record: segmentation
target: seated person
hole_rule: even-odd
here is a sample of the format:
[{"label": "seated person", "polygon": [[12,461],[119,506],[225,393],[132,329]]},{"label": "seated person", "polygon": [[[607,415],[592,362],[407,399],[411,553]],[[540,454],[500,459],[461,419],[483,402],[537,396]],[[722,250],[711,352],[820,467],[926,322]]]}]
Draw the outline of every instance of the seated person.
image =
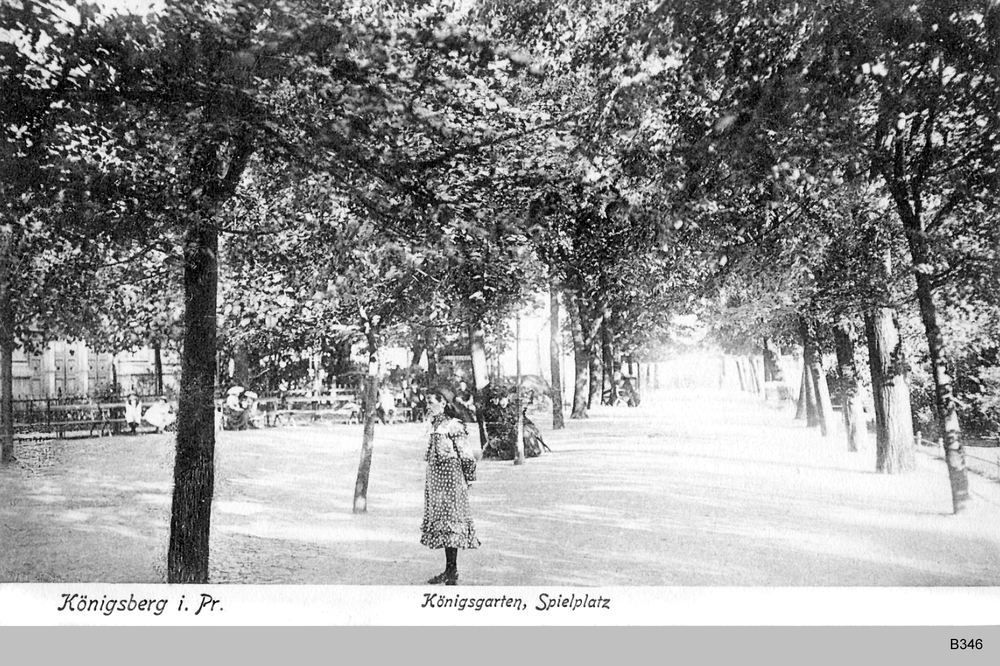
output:
[{"label": "seated person", "polygon": [[247,427],[254,429],[258,427],[257,423],[258,415],[258,394],[252,391],[244,391],[240,396],[240,406],[243,410],[246,418]]},{"label": "seated person", "polygon": [[396,409],[396,397],[388,387],[383,387],[379,392],[378,397],[378,401],[376,410],[378,417],[384,424],[388,424],[393,420]]},{"label": "seated person", "polygon": [[[516,390],[510,391],[502,386],[489,386],[485,396],[484,417],[488,438],[488,442],[483,452],[483,457],[504,460],[513,460],[516,454],[518,431],[518,416],[519,406]],[[524,408],[520,408],[524,451],[524,457],[529,458],[540,456],[543,450],[549,450],[536,426],[527,416]]]},{"label": "seated person", "polygon": [[475,413],[475,404],[473,395],[466,382],[464,380],[459,382],[458,387],[455,393],[454,402],[470,412]]},{"label": "seated person", "polygon": [[171,409],[165,398],[160,397],[149,407],[143,415],[143,419],[148,423],[155,428],[157,433],[163,432],[176,421],[176,416]]},{"label": "seated person", "polygon": [[140,424],[142,419],[142,405],[138,398],[135,394],[130,394],[125,402],[124,413],[125,424],[129,427],[131,434],[136,434],[137,428]]},{"label": "seated person", "polygon": [[411,411],[411,420],[417,422],[421,422],[425,420],[427,412],[427,402],[423,393],[419,388],[415,388],[411,393],[409,403]]},{"label": "seated person", "polygon": [[224,409],[225,422],[223,427],[227,430],[244,430],[248,427],[249,419],[249,413],[246,407],[248,401],[245,395],[247,391],[231,391],[227,397]]}]

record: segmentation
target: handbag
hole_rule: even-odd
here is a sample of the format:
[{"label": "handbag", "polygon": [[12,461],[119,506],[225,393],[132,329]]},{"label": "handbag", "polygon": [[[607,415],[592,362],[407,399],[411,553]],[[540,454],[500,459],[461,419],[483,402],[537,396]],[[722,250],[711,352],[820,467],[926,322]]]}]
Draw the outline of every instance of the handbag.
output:
[{"label": "handbag", "polygon": [[476,470],[477,464],[475,459],[463,457],[457,445],[456,437],[448,435],[452,442],[462,470],[463,476],[467,483],[473,483],[476,479]]}]

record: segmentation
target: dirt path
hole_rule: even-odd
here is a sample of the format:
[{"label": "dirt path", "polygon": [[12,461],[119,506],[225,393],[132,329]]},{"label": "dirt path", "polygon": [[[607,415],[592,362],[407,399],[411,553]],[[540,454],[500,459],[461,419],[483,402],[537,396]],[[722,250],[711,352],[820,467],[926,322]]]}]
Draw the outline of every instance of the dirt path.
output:
[{"label": "dirt path", "polygon": [[[873,451],[849,454],[840,436],[825,440],[792,420],[790,413],[739,395],[669,393],[637,409],[597,410],[591,418],[551,433],[543,416],[537,419],[553,452],[517,468],[504,462],[483,462],[471,497],[483,548],[459,556],[463,583],[496,585],[927,586],[1000,585],[1000,484],[973,475],[974,506],[967,514],[952,517],[944,462],[924,452],[917,472],[900,478],[876,475]],[[272,429],[219,435],[210,578],[216,583],[419,584],[442,567],[443,554],[419,547],[425,425],[407,424],[378,428],[367,515],[354,516],[350,507],[362,437],[359,425]],[[0,470],[0,582],[164,582],[172,472],[171,434],[20,444],[18,466]]]}]

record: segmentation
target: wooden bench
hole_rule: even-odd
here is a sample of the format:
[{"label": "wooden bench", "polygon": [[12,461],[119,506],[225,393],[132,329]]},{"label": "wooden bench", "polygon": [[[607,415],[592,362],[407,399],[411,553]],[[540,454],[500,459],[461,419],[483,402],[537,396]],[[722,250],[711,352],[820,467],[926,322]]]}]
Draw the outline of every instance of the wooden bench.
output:
[{"label": "wooden bench", "polygon": [[309,422],[316,422],[325,419],[338,420],[345,423],[356,423],[360,421],[358,409],[280,409],[272,412],[269,425],[278,426],[284,423],[294,426],[299,425],[298,419],[303,418]]},{"label": "wooden bench", "polygon": [[324,420],[331,420],[347,423],[360,422],[360,407],[357,406],[355,392],[342,389],[338,389],[330,393],[317,395],[287,395],[280,402],[275,398],[269,399],[268,409],[263,411],[268,426],[278,426],[283,424],[296,425],[301,421],[312,423]]},{"label": "wooden bench", "polygon": [[15,423],[15,429],[23,433],[52,433],[58,438],[65,438],[69,432],[85,432],[90,438],[96,433],[98,437],[108,436],[121,434],[127,424],[124,416],[125,402],[91,402],[49,405],[42,411],[29,412],[26,416],[33,417],[30,422]]},{"label": "wooden bench", "polygon": [[339,421],[343,423],[360,423],[361,419],[360,408],[354,407],[341,407],[341,408],[317,410],[316,415],[317,420],[327,419]]},{"label": "wooden bench", "polygon": [[289,409],[278,409],[268,413],[268,424],[276,427],[286,423],[293,426],[299,425],[296,421],[296,417],[301,416],[308,416],[311,421],[314,414],[314,410]]},{"label": "wooden bench", "polygon": [[398,406],[391,409],[389,414],[387,417],[387,423],[390,424],[409,421],[413,410],[407,406]]},{"label": "wooden bench", "polygon": [[103,437],[106,433],[109,436],[121,433],[121,426],[125,424],[125,419],[121,418],[117,419],[107,418],[92,418],[89,419],[58,421],[52,423],[51,425],[58,438],[64,438],[67,430],[82,430],[86,429],[88,432],[88,437],[93,437],[96,428],[99,437]]}]

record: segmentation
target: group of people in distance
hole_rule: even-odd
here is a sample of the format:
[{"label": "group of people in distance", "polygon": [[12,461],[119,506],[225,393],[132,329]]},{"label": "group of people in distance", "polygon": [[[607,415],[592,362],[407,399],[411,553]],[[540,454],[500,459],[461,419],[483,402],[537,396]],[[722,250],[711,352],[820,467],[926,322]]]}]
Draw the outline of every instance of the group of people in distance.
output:
[{"label": "group of people in distance", "polygon": [[234,386],[228,390],[224,406],[221,411],[221,425],[224,430],[239,430],[254,429],[258,427],[256,421],[256,408],[258,397],[256,393],[239,386]]},{"label": "group of people in distance", "polygon": [[[405,413],[407,421],[416,422],[424,422],[428,417],[428,396],[424,389],[412,382],[404,381],[401,388],[394,390],[391,386],[385,385],[379,390],[376,414],[383,425],[398,421],[400,413]],[[360,412],[364,414],[364,408]]]},{"label": "group of people in distance", "polygon": [[466,380],[460,380],[445,390],[449,396],[447,400],[449,410],[465,423],[475,422],[481,410],[488,442],[482,453],[484,457],[503,460],[512,460],[516,455],[519,411],[521,418],[525,456],[529,458],[539,456],[544,450],[548,450],[537,427],[526,414],[528,401],[519,396],[516,387],[500,382],[492,382],[480,391],[478,397],[479,407]]},{"label": "group of people in distance", "polygon": [[527,415],[527,406],[518,394],[516,387],[511,387],[500,384],[489,384],[481,393],[483,416],[488,437],[488,442],[483,452],[484,457],[502,460],[513,460],[517,454],[518,420],[520,415],[524,456],[530,458],[540,456],[544,450],[549,450],[543,440],[537,427]]},{"label": "group of people in distance", "polygon": [[[485,454],[470,442],[466,423],[476,419],[475,404],[467,384],[462,380],[455,389],[440,387],[425,391],[414,385],[404,386],[403,399],[408,406],[422,410],[411,413],[411,418],[430,421],[430,433],[424,455],[426,466],[423,515],[420,543],[426,547],[445,550],[445,570],[427,580],[429,584],[456,585],[459,578],[457,558],[459,550],[480,547],[470,507],[469,488],[475,477],[475,465]],[[256,427],[253,417],[258,395],[241,387],[232,387],[220,412],[226,429],[237,430]],[[145,412],[139,398],[132,393],[125,402],[125,419],[133,434],[143,420],[161,431],[168,428],[177,418],[164,398],[158,398]],[[517,407],[505,388],[485,392],[484,416],[509,422]],[[492,454],[509,449],[510,432],[491,423],[491,440],[504,440]],[[396,395],[387,390],[380,397],[380,411],[396,403]],[[538,434],[529,434],[527,417],[522,414],[526,425],[525,450],[529,451],[529,438]],[[539,436],[536,441],[544,446]]]},{"label": "group of people in distance", "polygon": [[124,407],[124,420],[129,429],[131,434],[136,434],[139,426],[144,421],[154,428],[157,433],[164,432],[176,422],[176,414],[174,410],[164,397],[158,397],[149,408],[144,411],[141,401],[138,396],[133,393],[127,397]]},{"label": "group of people in distance", "polygon": [[[124,421],[131,434],[136,434],[143,422],[153,427],[157,433],[164,432],[170,429],[176,421],[176,410],[164,397],[157,397],[145,411],[140,398],[135,393],[128,395],[124,405]],[[258,394],[235,386],[228,394],[224,407],[217,411],[217,429],[240,430],[257,427],[254,416]]]}]

